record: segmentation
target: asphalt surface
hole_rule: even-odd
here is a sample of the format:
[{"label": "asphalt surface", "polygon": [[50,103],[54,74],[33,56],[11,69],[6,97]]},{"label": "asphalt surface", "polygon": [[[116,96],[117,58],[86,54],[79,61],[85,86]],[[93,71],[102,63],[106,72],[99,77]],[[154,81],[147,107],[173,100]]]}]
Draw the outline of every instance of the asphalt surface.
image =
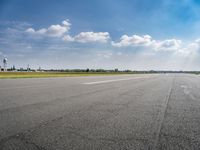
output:
[{"label": "asphalt surface", "polygon": [[155,75],[127,75],[88,77],[51,78],[35,79],[4,79],[0,80],[0,150],[98,150],[157,150],[196,150],[200,149],[200,76],[185,74],[165,74]]}]

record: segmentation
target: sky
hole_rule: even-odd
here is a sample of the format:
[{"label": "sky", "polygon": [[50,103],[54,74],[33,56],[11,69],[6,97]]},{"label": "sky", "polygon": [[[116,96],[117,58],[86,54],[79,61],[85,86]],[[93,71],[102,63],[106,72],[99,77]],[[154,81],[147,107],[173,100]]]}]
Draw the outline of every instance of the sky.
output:
[{"label": "sky", "polygon": [[[88,1],[77,0],[0,0],[0,60],[4,57],[8,57],[8,67],[15,65],[16,68],[25,67],[29,64],[30,68],[59,69],[85,69],[87,68],[96,69],[100,68],[105,69],[113,69],[117,68],[121,70],[182,70],[200,70],[200,0],[132,0],[86,0]],[[0,65],[3,65],[1,60]]]}]

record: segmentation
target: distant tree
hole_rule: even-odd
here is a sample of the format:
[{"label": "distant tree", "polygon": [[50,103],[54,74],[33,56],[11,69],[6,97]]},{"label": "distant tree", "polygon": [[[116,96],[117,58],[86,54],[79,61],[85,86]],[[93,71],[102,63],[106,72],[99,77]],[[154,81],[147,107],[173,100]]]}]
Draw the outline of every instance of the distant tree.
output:
[{"label": "distant tree", "polygon": [[89,72],[90,71],[88,67],[86,70],[86,72]]}]

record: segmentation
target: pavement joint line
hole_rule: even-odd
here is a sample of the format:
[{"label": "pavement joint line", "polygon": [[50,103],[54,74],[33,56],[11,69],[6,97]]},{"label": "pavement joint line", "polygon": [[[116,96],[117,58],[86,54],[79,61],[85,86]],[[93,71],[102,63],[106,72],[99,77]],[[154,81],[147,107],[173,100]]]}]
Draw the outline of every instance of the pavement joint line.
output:
[{"label": "pavement joint line", "polygon": [[161,116],[161,120],[158,128],[155,140],[153,145],[153,149],[156,150],[159,148],[157,147],[160,135],[160,134],[163,124],[166,114],[168,106],[169,101],[171,96],[174,83],[175,77],[173,77],[172,84],[170,88],[167,97],[166,95],[165,104],[164,110]]},{"label": "pavement joint line", "polygon": [[[99,81],[89,82],[83,83],[81,84],[88,85],[98,84],[107,83],[114,82],[123,81],[136,79],[146,78],[144,77],[133,77],[135,78],[131,78],[119,79],[107,80]],[[148,78],[148,77],[147,76],[147,78]]]}]

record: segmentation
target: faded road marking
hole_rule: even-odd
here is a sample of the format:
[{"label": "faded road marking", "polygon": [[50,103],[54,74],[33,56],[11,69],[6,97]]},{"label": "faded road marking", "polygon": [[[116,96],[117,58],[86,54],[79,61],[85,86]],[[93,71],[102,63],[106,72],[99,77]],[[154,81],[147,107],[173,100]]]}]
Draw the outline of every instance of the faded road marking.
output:
[{"label": "faded road marking", "polygon": [[140,79],[145,77],[135,77],[133,78],[119,79],[108,80],[100,81],[91,82],[83,83],[81,84],[90,85],[97,84],[108,83],[112,82],[125,81],[127,80]]},{"label": "faded road marking", "polygon": [[187,95],[191,94],[190,93],[189,87],[186,85],[181,85],[181,88],[183,88],[184,93]]}]

